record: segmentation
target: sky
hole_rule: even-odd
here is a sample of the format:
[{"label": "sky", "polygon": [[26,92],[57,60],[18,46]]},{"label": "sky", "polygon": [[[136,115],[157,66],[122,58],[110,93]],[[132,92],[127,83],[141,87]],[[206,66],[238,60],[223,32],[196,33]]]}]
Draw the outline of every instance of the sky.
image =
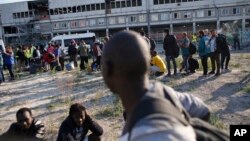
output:
[{"label": "sky", "polygon": [[25,1],[29,1],[27,0],[0,0],[0,4],[9,3],[18,2]]}]

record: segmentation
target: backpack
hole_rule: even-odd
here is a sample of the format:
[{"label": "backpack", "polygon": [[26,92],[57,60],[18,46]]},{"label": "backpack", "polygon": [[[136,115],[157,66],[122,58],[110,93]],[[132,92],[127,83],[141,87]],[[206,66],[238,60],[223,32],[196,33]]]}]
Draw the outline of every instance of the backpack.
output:
[{"label": "backpack", "polygon": [[[140,119],[142,119],[147,116],[151,114],[158,113],[164,114],[175,118],[179,122],[186,126],[188,125],[192,126],[195,132],[197,141],[229,141],[229,135],[218,129],[214,127],[208,123],[201,120],[202,119],[195,118],[191,118],[188,113],[184,110],[185,109],[177,106],[179,106],[177,102],[175,102],[176,99],[169,94],[167,89],[164,89],[164,87],[160,87],[163,89],[158,92],[163,93],[166,99],[167,100],[163,100],[162,97],[143,98],[143,99],[137,106],[131,116],[127,129],[126,129],[129,134],[129,136],[128,140],[132,139],[131,138],[131,133],[132,129]],[[186,118],[183,118],[183,114],[184,116]]]},{"label": "backpack", "polygon": [[192,43],[190,41],[189,48],[189,53],[192,55],[196,53],[197,51],[197,50],[196,46]]},{"label": "backpack", "polygon": [[32,57],[35,58],[38,56],[37,51],[35,48],[33,51]]},{"label": "backpack", "polygon": [[177,45],[176,45],[174,54],[174,58],[178,58],[178,57],[180,53],[180,47]]}]

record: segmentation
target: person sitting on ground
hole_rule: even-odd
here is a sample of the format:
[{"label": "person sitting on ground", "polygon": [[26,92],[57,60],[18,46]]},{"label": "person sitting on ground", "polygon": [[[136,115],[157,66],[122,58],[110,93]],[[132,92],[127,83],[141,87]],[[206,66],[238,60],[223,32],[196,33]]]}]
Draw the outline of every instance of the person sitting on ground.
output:
[{"label": "person sitting on ground", "polygon": [[22,108],[18,110],[16,114],[17,122],[12,124],[6,133],[5,133],[0,136],[0,140],[3,141],[44,141],[46,140],[45,127],[43,123],[41,121],[34,118],[30,109],[28,108]]},{"label": "person sitting on ground", "polygon": [[[150,82],[147,74],[148,74],[150,66],[150,55],[149,48],[145,48],[147,45],[146,41],[137,33],[129,31],[124,31],[116,34],[108,43],[104,49],[102,63],[103,69],[102,74],[105,82],[109,89],[120,97],[124,108],[126,112],[127,118],[120,141],[130,140],[131,141],[174,141],[178,140],[185,141],[195,141],[196,139],[194,129],[189,125],[184,125],[177,120],[173,116],[159,112],[155,113],[149,112],[145,117],[139,118],[135,124],[132,123],[134,117],[141,116],[139,114],[154,104],[153,101],[160,101],[164,107],[158,110],[168,110],[167,106],[171,105],[167,99],[162,98],[165,92],[168,96],[175,95],[175,91],[157,82]],[[178,100],[174,100],[175,104],[181,105]],[[144,102],[149,103],[144,105]],[[145,108],[142,110],[142,105]]]},{"label": "person sitting on ground", "polygon": [[151,61],[151,65],[150,70],[152,75],[153,73],[155,76],[159,76],[164,74],[166,71],[166,66],[164,62],[160,56],[158,55],[156,51],[151,51],[151,58],[152,56]]},{"label": "person sitting on ground", "polygon": [[101,139],[101,137],[100,137],[103,133],[103,129],[97,122],[93,121],[91,117],[87,114],[85,107],[80,104],[76,103],[72,105],[71,105],[69,113],[69,115],[63,122],[60,127],[58,135],[57,141],[83,141],[87,134],[89,130],[92,132],[88,137],[88,140],[91,141],[100,141]]}]

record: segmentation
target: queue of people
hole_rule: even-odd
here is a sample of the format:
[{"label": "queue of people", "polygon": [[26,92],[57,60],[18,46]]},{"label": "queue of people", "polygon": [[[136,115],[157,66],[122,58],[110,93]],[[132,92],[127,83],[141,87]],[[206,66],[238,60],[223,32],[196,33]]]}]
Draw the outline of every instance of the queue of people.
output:
[{"label": "queue of people", "polygon": [[[178,140],[185,141],[216,140],[225,141],[229,141],[229,136],[225,133],[215,128],[207,123],[210,116],[210,108],[200,99],[189,94],[178,92],[171,88],[159,82],[150,81],[148,75],[150,71],[160,74],[167,70],[163,60],[157,54],[157,52],[150,48],[148,43],[142,36],[137,33],[129,31],[123,31],[116,34],[110,40],[106,42],[102,50],[102,59],[100,63],[102,67],[102,73],[104,81],[108,88],[121,99],[124,108],[125,124],[119,141],[169,141],[174,141]],[[90,141],[100,141],[103,133],[105,129],[95,121],[91,117],[87,112],[85,107],[79,103],[74,103],[70,108],[68,117],[62,123],[59,129],[57,141],[80,141],[87,139]],[[16,116],[17,121],[11,125],[8,131],[0,136],[0,140],[17,140],[21,141],[38,140],[46,140],[46,125],[34,117],[29,108],[22,108],[17,111]],[[188,40],[184,34],[185,39],[182,43],[182,48],[187,48]],[[206,45],[205,39],[200,39],[199,44]],[[84,58],[84,42],[82,42],[82,55]],[[199,48],[199,52],[206,50],[206,46]],[[173,36],[165,40],[174,40]],[[187,67],[184,60],[183,69]],[[209,42],[217,43],[215,41],[209,39]],[[165,46],[165,51],[168,51],[168,46]],[[47,52],[52,52],[50,48]],[[89,130],[92,134],[87,134]],[[175,52],[171,55],[176,56]]]}]

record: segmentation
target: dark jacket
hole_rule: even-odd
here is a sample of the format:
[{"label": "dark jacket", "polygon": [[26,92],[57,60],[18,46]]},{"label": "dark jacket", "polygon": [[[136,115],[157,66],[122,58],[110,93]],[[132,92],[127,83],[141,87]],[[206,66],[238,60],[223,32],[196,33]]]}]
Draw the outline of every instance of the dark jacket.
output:
[{"label": "dark jacket", "polygon": [[96,122],[92,120],[89,116],[86,116],[86,117],[81,127],[79,129],[77,126],[74,122],[72,118],[69,115],[63,122],[60,127],[58,135],[57,141],[82,141],[85,137],[87,134],[89,130],[95,135],[97,136],[101,136],[103,134],[103,130],[101,126]]},{"label": "dark jacket", "polygon": [[30,128],[27,132],[24,132],[21,128],[17,123],[13,123],[8,130],[8,131],[0,136],[0,140],[3,141],[45,141],[45,127],[43,123],[41,121],[37,120],[34,119],[32,124]]},{"label": "dark jacket", "polygon": [[77,55],[78,51],[77,50],[76,45],[70,45],[68,49],[68,55],[72,56],[70,55],[74,56],[72,55]]},{"label": "dark jacket", "polygon": [[174,56],[176,52],[177,48],[176,50],[177,46],[177,43],[175,37],[172,35],[166,35],[164,39],[163,48],[165,51],[165,55],[168,56]]}]

